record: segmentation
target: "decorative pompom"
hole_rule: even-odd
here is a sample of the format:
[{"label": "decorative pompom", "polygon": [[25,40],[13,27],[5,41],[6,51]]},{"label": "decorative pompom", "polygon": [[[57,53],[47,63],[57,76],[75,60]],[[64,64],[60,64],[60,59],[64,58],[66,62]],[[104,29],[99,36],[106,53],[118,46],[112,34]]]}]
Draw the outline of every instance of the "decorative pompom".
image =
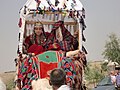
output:
[{"label": "decorative pompom", "polygon": [[19,20],[18,27],[19,25],[19,29],[22,25],[22,18],[20,18]]}]

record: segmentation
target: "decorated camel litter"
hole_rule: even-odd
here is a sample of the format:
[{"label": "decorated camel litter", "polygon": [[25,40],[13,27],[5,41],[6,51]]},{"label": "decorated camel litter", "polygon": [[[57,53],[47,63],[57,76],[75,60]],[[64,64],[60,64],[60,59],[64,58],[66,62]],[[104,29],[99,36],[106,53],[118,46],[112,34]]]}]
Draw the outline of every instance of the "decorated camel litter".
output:
[{"label": "decorated camel litter", "polygon": [[[55,68],[63,68],[66,73],[66,82],[71,88],[76,90],[78,89],[80,90],[82,87],[84,68],[85,67],[87,62],[86,60],[86,56],[87,52],[83,44],[86,40],[83,33],[86,27],[84,21],[85,15],[85,11],[83,7],[83,6],[79,0],[28,0],[25,4],[20,10],[19,29],[19,40],[18,49],[17,54],[18,52],[18,57],[15,59],[16,63],[16,89],[21,90],[46,90],[44,89],[49,90],[52,88],[51,87],[48,82],[49,82],[49,77],[50,71],[54,69]],[[42,80],[46,82],[46,87],[42,87],[45,85],[38,84],[37,81],[41,83]],[[39,37],[36,35],[40,33],[39,31],[37,32],[38,28],[42,30],[41,33]]]}]

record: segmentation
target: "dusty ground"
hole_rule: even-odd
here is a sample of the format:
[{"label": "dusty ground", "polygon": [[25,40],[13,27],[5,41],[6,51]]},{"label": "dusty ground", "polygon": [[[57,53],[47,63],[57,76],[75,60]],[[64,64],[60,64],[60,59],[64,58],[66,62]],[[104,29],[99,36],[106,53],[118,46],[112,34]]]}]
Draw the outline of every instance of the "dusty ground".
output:
[{"label": "dusty ground", "polygon": [[[16,90],[12,87],[14,85],[15,73],[16,75],[15,71],[12,71],[8,72],[0,73],[0,77],[1,77],[3,82],[6,84],[7,88],[7,90]],[[88,89],[88,90],[92,90],[90,89],[89,88],[93,88],[94,86],[94,84],[90,84],[86,86],[88,86]],[[11,88],[12,88],[13,89],[11,89]]]},{"label": "dusty ground", "polygon": [[14,85],[15,72],[16,71],[11,71],[9,72],[0,73],[0,76],[3,82],[6,84],[7,90],[14,90],[12,89]]},{"label": "dusty ground", "polygon": [[14,79],[15,77],[15,72],[13,71],[8,72],[0,73],[0,76],[5,84],[7,84],[9,81]]}]

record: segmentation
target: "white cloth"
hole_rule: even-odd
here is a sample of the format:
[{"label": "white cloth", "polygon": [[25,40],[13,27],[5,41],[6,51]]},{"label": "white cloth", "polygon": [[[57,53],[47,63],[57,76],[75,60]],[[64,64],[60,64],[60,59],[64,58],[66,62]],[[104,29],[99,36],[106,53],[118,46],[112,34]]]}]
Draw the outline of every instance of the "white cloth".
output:
[{"label": "white cloth", "polygon": [[43,79],[33,80],[32,83],[32,87],[33,89],[31,90],[52,90],[52,86],[50,86],[49,81],[48,79],[44,78]]},{"label": "white cloth", "polygon": [[67,85],[63,85],[56,90],[70,90],[70,87]]},{"label": "white cloth", "polygon": [[56,29],[56,37],[59,42],[63,40],[62,32],[61,31],[60,26],[57,31]]},{"label": "white cloth", "polygon": [[111,75],[111,82],[114,84],[116,81],[116,76],[112,75]]},{"label": "white cloth", "polygon": [[0,90],[6,90],[6,86],[1,79],[0,77]]}]

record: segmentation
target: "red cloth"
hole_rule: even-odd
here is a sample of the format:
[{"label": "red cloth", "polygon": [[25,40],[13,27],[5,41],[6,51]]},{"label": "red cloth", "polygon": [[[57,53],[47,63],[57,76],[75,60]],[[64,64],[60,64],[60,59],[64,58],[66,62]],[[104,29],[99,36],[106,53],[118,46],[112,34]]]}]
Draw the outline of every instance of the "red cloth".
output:
[{"label": "red cloth", "polygon": [[28,50],[28,53],[34,53],[36,55],[43,53],[45,50],[41,45],[34,44],[30,46]]},{"label": "red cloth", "polygon": [[[37,41],[36,36],[35,34],[30,35],[27,37],[25,39],[23,43],[23,53],[27,54],[28,53],[35,53],[35,55],[40,54],[45,51],[45,47],[44,46],[46,45],[44,45],[48,36],[49,36],[49,33],[47,32],[44,33],[46,34],[42,34],[39,41]],[[39,43],[38,44],[38,42],[39,42]]]},{"label": "red cloth", "polygon": [[42,60],[39,64],[40,68],[40,75],[41,77],[39,78],[44,78],[49,77],[48,73],[49,75],[48,71],[53,70],[53,69],[58,67],[58,62],[54,63],[50,63],[42,62]]}]

